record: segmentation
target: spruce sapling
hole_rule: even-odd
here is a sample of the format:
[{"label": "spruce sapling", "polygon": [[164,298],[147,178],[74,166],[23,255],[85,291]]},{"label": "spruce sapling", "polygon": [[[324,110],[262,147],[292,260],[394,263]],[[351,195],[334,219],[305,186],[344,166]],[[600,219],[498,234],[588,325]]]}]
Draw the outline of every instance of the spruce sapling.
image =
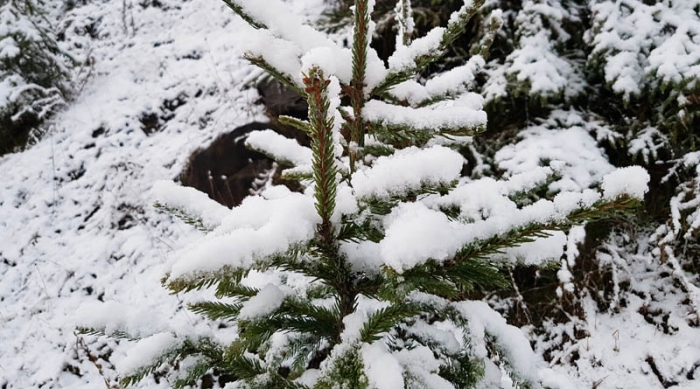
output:
[{"label": "spruce sapling", "polygon": [[[182,333],[154,335],[138,343],[159,356],[150,361],[129,359],[122,383],[133,384],[164,365],[184,361],[174,386],[183,387],[210,371],[235,378],[226,388],[397,388],[404,387],[459,388],[498,385],[505,370],[519,387],[539,387],[537,359],[521,332],[483,302],[467,300],[474,288],[505,285],[501,269],[523,262],[536,266],[561,257],[567,227],[631,209],[645,193],[648,176],[644,170],[632,167],[602,194],[594,190],[560,193],[556,198],[521,207],[514,198],[545,183],[556,171],[546,166],[501,182],[490,179],[472,181],[460,177],[465,158],[451,148],[486,128],[481,96],[467,90],[483,60],[480,54],[449,72],[424,79],[419,77],[459,35],[484,2],[467,0],[445,26],[416,39],[404,29],[387,68],[371,47],[373,0],[355,0],[351,48],[345,48],[290,15],[281,1],[225,0],[231,9],[250,25],[251,45],[245,57],[306,98],[309,106],[308,121],[283,116],[280,120],[308,133],[312,141],[310,150],[269,132],[249,134],[248,144],[293,165],[284,176],[301,180],[303,194],[276,185],[244,201],[219,219],[219,224],[199,242],[179,252],[163,284],[175,294],[211,287],[218,300],[193,302],[190,309],[212,321],[233,326],[237,336],[230,342],[215,337]],[[174,186],[158,184],[155,191],[165,207],[207,212],[215,206],[179,201]],[[494,34],[501,19],[496,11],[490,20]],[[399,12],[400,25],[409,26],[406,12]],[[182,189],[183,198],[194,199],[189,189]],[[401,9],[411,9],[409,0],[401,0]],[[217,219],[207,215],[189,220]]]}]

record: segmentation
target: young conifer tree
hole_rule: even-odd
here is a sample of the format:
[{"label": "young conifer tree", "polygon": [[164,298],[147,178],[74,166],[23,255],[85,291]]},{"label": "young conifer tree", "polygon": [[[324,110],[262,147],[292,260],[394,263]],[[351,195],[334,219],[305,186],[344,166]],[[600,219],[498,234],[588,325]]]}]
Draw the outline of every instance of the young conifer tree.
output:
[{"label": "young conifer tree", "polygon": [[37,133],[40,123],[65,102],[65,96],[69,89],[68,82],[68,66],[70,62],[65,54],[58,46],[40,1],[28,0],[0,0],[0,155],[14,150],[25,145],[33,132]]},{"label": "young conifer tree", "polygon": [[[163,181],[153,189],[164,207],[208,232],[204,239],[178,253],[163,284],[175,294],[211,287],[218,300],[191,303],[189,309],[213,321],[226,323],[235,329],[235,340],[182,333],[157,333],[139,341],[140,348],[157,357],[145,362],[140,354],[125,363],[123,384],[132,384],[165,365],[182,362],[174,385],[182,388],[210,371],[234,377],[226,388],[459,388],[500,386],[503,371],[520,387],[540,388],[539,365],[525,337],[484,302],[468,300],[471,290],[504,284],[500,270],[521,263],[540,265],[559,258],[566,240],[563,231],[572,226],[626,211],[637,204],[647,190],[648,174],[636,167],[615,171],[605,178],[602,193],[592,190],[561,192],[551,201],[522,202],[523,194],[538,188],[556,174],[556,167],[541,167],[500,182],[492,179],[471,180],[460,176],[465,160],[454,148],[486,128],[482,96],[467,91],[477,69],[483,65],[491,38],[487,37],[480,54],[446,73],[421,78],[430,63],[440,58],[484,2],[467,0],[443,28],[435,28],[423,37],[412,36],[410,13],[399,11],[397,46],[386,67],[371,47],[373,0],[355,0],[351,47],[346,48],[292,16],[280,0],[225,0],[229,7],[251,26],[248,59],[306,98],[309,106],[308,121],[285,116],[279,120],[306,132],[313,142],[308,149],[269,130],[250,134],[247,145],[270,155],[289,167],[283,174],[303,183],[303,194],[275,185],[230,210],[213,203],[204,194]],[[92,322],[90,331],[124,335],[126,329]],[[491,35],[500,27],[499,12],[491,14]],[[410,10],[410,0],[399,0],[398,10]]]}]

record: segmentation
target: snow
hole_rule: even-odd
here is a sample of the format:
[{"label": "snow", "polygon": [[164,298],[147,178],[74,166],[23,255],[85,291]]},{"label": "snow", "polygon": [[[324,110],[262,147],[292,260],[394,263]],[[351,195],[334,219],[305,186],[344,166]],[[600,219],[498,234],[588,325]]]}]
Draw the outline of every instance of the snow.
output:
[{"label": "snow", "polygon": [[681,84],[700,75],[700,31],[698,27],[700,18],[695,9],[698,5],[693,1],[662,1],[651,4],[636,0],[632,0],[624,5],[613,2],[601,2],[593,5],[593,27],[589,36],[589,42],[597,59],[605,61],[605,80],[612,85],[614,91],[621,94],[627,99],[642,92],[641,86],[654,85],[657,77],[659,82]]},{"label": "snow", "polygon": [[439,53],[439,48],[446,30],[445,28],[439,27],[432,30],[426,35],[414,40],[407,46],[402,45],[396,48],[395,52],[389,57],[388,62],[390,71],[398,72],[407,70],[416,66],[416,59],[422,56],[429,56]]},{"label": "snow", "polygon": [[161,355],[177,345],[177,338],[169,333],[159,333],[140,340],[129,351],[129,355],[118,363],[118,370],[121,375],[129,374],[134,372],[138,369],[147,366],[151,364]]},{"label": "snow", "polygon": [[411,147],[397,151],[392,156],[383,156],[374,161],[373,165],[370,169],[359,170],[352,175],[351,184],[355,191],[355,195],[360,198],[385,198],[395,195],[399,195],[415,191],[419,191],[422,186],[428,186],[449,185],[459,177],[464,161],[463,157],[457,152],[442,146],[434,146],[426,149],[420,149],[416,147]]},{"label": "snow", "polygon": [[316,212],[312,198],[296,193],[290,193],[287,197],[268,199],[257,197],[248,197],[237,207],[231,210],[222,221],[221,225],[200,241],[192,244],[178,253],[171,268],[169,277],[171,281],[181,279],[193,279],[202,275],[222,269],[236,270],[251,266],[257,261],[265,261],[266,257],[284,252],[312,238],[320,219]]},{"label": "snow", "polygon": [[187,214],[201,219],[203,224],[209,228],[214,228],[221,224],[223,218],[228,210],[228,208],[212,200],[204,193],[193,188],[180,186],[169,180],[156,181],[151,191],[152,195],[156,202],[168,207],[184,211]]},{"label": "snow", "polygon": [[650,177],[646,170],[639,166],[629,166],[631,167],[620,168],[609,174],[603,178],[602,187],[604,193],[603,197],[607,199],[614,199],[622,195],[628,195],[639,200],[643,200],[645,194],[648,190],[648,185]]},{"label": "snow", "polygon": [[384,262],[398,272],[405,270],[426,262],[430,258],[444,261],[461,247],[464,241],[461,224],[450,222],[446,215],[429,209],[420,203],[407,203],[395,208],[385,226],[385,237],[380,243],[380,251]]},{"label": "snow", "polygon": [[[555,122],[549,122],[522,130],[518,135],[522,140],[512,145],[507,145],[496,152],[495,159],[498,166],[509,174],[521,173],[543,165],[543,161],[558,161],[563,162],[563,167],[559,169],[560,178],[549,185],[549,190],[553,192],[564,191],[576,191],[589,188],[599,182],[604,175],[612,171],[613,167],[603,154],[596,141],[586,129],[578,125],[562,128]],[[550,130],[549,126],[555,127]]]},{"label": "snow", "polygon": [[122,333],[126,334],[131,337],[143,337],[152,335],[169,329],[168,325],[161,321],[161,317],[156,314],[152,308],[146,309],[138,307],[131,307],[116,301],[99,302],[95,301],[90,301],[82,304],[75,314],[73,326],[101,330],[105,333],[111,335]]},{"label": "snow", "polygon": [[[68,16],[77,27],[66,29],[66,41],[77,61],[84,63],[89,52],[93,62],[92,75],[69,108],[55,117],[52,130],[40,143],[23,152],[0,157],[4,174],[0,189],[0,277],[0,386],[7,384],[9,388],[104,388],[104,380],[82,351],[75,349],[75,328],[80,308],[88,302],[118,304],[110,307],[85,305],[95,319],[108,319],[122,311],[125,329],[139,327],[144,333],[159,330],[157,317],[182,333],[208,330],[183,309],[183,303],[160,286],[171,253],[202,236],[197,230],[154,209],[150,191],[156,181],[177,178],[193,151],[210,143],[217,136],[264,116],[249,104],[257,98],[256,93],[240,88],[253,69],[235,55],[237,32],[243,26],[222,3],[197,0],[183,3],[164,0],[167,9],[133,7],[135,31],[123,32],[122,3],[89,3],[71,10]],[[158,114],[164,100],[176,98],[182,92],[188,97],[186,103],[178,108],[162,130],[147,136],[140,128],[139,116],[149,110]],[[95,354],[98,348],[113,349],[113,362],[126,355],[130,343],[100,340],[90,336],[83,338]],[[86,22],[99,19],[99,39],[80,34]],[[169,384],[148,379],[135,387],[168,388]],[[108,378],[115,378],[112,363],[99,359]],[[67,370],[68,366],[78,369],[81,378]],[[95,321],[82,324],[106,324]]]},{"label": "snow", "polygon": [[275,158],[275,160],[281,163],[288,163],[294,166],[307,166],[311,165],[312,153],[310,149],[299,145],[296,140],[287,138],[271,130],[264,130],[250,133],[246,139],[245,143],[247,147],[258,150]]},{"label": "snow", "polygon": [[405,100],[413,106],[417,106],[431,99],[448,95],[452,96],[462,94],[472,84],[475,78],[475,73],[484,66],[484,61],[481,56],[477,55],[470,58],[464,65],[458,66],[450,70],[440,74],[427,80],[424,85],[412,80],[405,81],[395,86],[389,91],[391,95],[400,100]]},{"label": "snow", "polygon": [[470,332],[470,339],[477,355],[486,355],[487,351],[483,336],[487,333],[494,337],[497,346],[510,365],[518,376],[531,382],[537,382],[539,368],[542,363],[533,351],[527,338],[518,328],[507,324],[504,318],[485,303],[480,301],[465,301],[454,305],[468,321]]},{"label": "snow", "polygon": [[[492,212],[482,220],[477,220],[469,224],[450,220],[444,213],[431,209],[422,202],[400,204],[384,219],[385,229],[385,237],[379,244],[383,262],[399,273],[429,260],[444,261],[452,257],[460,248],[475,241],[488,239],[503,233],[511,228],[536,223],[544,224],[563,221],[568,214],[581,207],[588,207],[600,199],[600,195],[592,190],[579,193],[572,192],[558,195],[554,201],[541,200],[519,209],[507,198],[501,197],[501,208],[494,208],[485,212]],[[518,248],[506,250],[505,258],[530,264],[534,264],[561,256],[567,239],[560,233],[556,233],[548,238],[538,238],[533,242]],[[484,188],[484,198],[498,198],[498,193],[476,184],[475,188]],[[462,198],[462,192],[456,199]]]},{"label": "snow", "polygon": [[375,343],[371,344],[364,344],[361,349],[361,354],[364,367],[364,372],[369,382],[370,388],[383,389],[392,389],[404,387],[403,369],[399,363],[381,343]]},{"label": "snow", "polygon": [[369,100],[363,110],[363,118],[368,121],[386,126],[406,126],[413,129],[428,131],[438,131],[444,128],[454,128],[476,130],[486,125],[486,113],[481,110],[481,106],[475,107],[466,105],[458,105],[438,108],[428,107],[416,109],[388,104],[378,100]]},{"label": "snow", "polygon": [[272,284],[268,284],[266,287],[259,291],[257,295],[254,296],[244,303],[238,315],[239,318],[244,319],[253,319],[271,314],[277,310],[281,305],[286,294],[278,287]]}]

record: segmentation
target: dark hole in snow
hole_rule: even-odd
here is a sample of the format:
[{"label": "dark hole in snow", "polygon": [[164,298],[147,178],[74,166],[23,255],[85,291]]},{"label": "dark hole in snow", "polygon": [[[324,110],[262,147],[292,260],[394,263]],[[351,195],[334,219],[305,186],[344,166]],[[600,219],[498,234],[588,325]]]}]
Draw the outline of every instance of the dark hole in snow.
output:
[{"label": "dark hole in snow", "polygon": [[76,376],[81,377],[82,377],[82,374],[79,368],[79,367],[70,364],[66,364],[64,367],[63,371],[66,372],[68,372]]},{"label": "dark hole in snow", "polygon": [[139,120],[141,124],[141,129],[146,135],[150,135],[162,129],[162,125],[159,116],[153,112],[148,113],[144,113],[140,116]]},{"label": "dark hole in snow", "polygon": [[[300,145],[309,146],[310,141],[307,135],[294,128],[282,125],[277,119],[280,114],[306,119],[308,110],[305,100],[295,93],[286,89],[277,81],[265,81],[258,86],[258,91],[261,96],[259,102],[263,104],[271,123],[253,122],[237,128],[230,132],[219,137],[205,149],[199,150],[192,154],[186,167],[179,177],[179,181],[185,186],[193,187],[209,195],[209,197],[222,204],[231,207],[238,205],[244,198],[250,194],[256,180],[271,172],[273,161],[261,153],[249,150],[245,146],[246,135],[253,131],[271,129],[289,138],[295,139]],[[285,184],[293,190],[298,190],[298,184],[294,182],[285,182],[279,177],[280,172],[278,168],[271,179],[277,184]],[[200,128],[206,127],[209,118],[201,118]]]},{"label": "dark hole in snow", "polygon": [[100,293],[97,298],[99,301],[104,302],[104,292],[102,293]]},{"label": "dark hole in snow", "polygon": [[92,132],[92,137],[95,138],[102,135],[106,133],[106,129],[104,126],[100,126]]},{"label": "dark hole in snow", "polygon": [[188,95],[183,92],[173,99],[168,99],[164,100],[162,107],[170,111],[174,111],[178,108],[186,103],[187,101]]},{"label": "dark hole in snow", "polygon": [[167,41],[161,42],[157,42],[153,44],[153,47],[156,48],[162,46],[162,45],[171,44],[173,43],[173,40],[169,40]]},{"label": "dark hole in snow", "polygon": [[202,54],[197,51],[193,51],[193,52],[187,54],[183,56],[178,58],[180,60],[184,59],[191,60],[200,60],[202,56],[200,55]]},{"label": "dark hole in snow", "polygon": [[133,217],[131,215],[127,214],[126,213],[118,222],[118,230],[125,230],[134,227],[136,224]]},{"label": "dark hole in snow", "polygon": [[93,287],[89,286],[85,287],[84,289],[87,294],[88,295],[92,295],[94,291]]},{"label": "dark hole in snow", "polygon": [[697,361],[689,370],[687,374],[686,373],[686,378],[690,380],[694,380],[695,378],[694,376],[696,371],[700,366],[700,361]]},{"label": "dark hole in snow", "polygon": [[281,115],[287,115],[302,119],[307,119],[308,115],[308,106],[304,98],[293,91],[286,88],[280,83],[276,81],[266,81],[259,84],[257,88],[258,92],[261,96],[259,102],[264,105],[267,115],[274,121]]},{"label": "dark hole in snow", "polygon": [[144,210],[140,207],[124,203],[118,206],[116,210],[123,213],[117,222],[117,226],[118,230],[123,230],[130,229],[138,224],[137,216],[144,214]]},{"label": "dark hole in snow", "polygon": [[8,259],[2,256],[2,254],[0,254],[0,259],[2,259],[2,263],[10,267],[14,267],[18,264],[16,262],[12,262]]},{"label": "dark hole in snow", "polygon": [[201,382],[200,389],[212,389],[214,386],[214,378],[211,374],[207,374],[201,378]]},{"label": "dark hole in snow", "polygon": [[220,387],[223,387],[228,383],[234,382],[236,379],[236,377],[232,375],[228,374],[220,374],[218,377],[218,382]]},{"label": "dark hole in snow", "polygon": [[82,164],[80,167],[71,171],[67,174],[71,181],[74,181],[79,179],[85,174],[86,170]]},{"label": "dark hole in snow", "polygon": [[218,137],[214,142],[205,149],[196,151],[190,158],[187,166],[180,176],[181,183],[185,186],[193,187],[207,194],[214,200],[229,207],[237,206],[247,196],[254,181],[260,176],[273,167],[273,161],[262,154],[247,149],[244,144],[246,134],[252,131],[262,130],[272,128],[271,124],[254,122],[238,128],[231,132]]},{"label": "dark hole in snow", "polygon": [[165,99],[161,105],[159,112],[143,112],[139,118],[142,130],[146,135],[150,135],[156,132],[162,131],[166,123],[175,117],[174,113],[178,108],[182,106],[187,102],[188,96],[186,93],[182,92],[172,99]]},{"label": "dark hole in snow", "polygon": [[158,0],[144,0],[139,2],[139,4],[143,9],[150,7],[159,8],[163,8],[163,3],[162,3]]}]

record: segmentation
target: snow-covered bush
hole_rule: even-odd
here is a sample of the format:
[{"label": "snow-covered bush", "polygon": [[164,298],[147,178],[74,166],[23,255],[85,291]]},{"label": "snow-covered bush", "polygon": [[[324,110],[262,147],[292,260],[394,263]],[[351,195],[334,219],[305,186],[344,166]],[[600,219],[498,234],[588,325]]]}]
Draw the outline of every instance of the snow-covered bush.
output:
[{"label": "snow-covered bush", "polygon": [[[624,212],[639,203],[647,190],[648,173],[638,166],[617,170],[602,178],[602,192],[587,188],[587,182],[562,185],[555,198],[522,203],[522,196],[547,184],[563,168],[561,162],[514,172],[505,180],[461,178],[465,158],[452,148],[471,142],[470,136],[482,132],[488,123],[481,96],[468,90],[484,60],[479,54],[445,73],[421,79],[418,74],[442,56],[484,2],[467,0],[450,17],[446,28],[435,28],[422,37],[411,37],[401,29],[387,67],[368,43],[375,27],[370,17],[374,0],[355,0],[351,48],[346,48],[289,14],[280,0],[226,0],[229,7],[249,24],[247,58],[308,100],[309,121],[283,116],[279,120],[306,132],[313,141],[309,149],[268,130],[250,134],[246,144],[294,167],[283,172],[286,178],[300,180],[304,193],[295,193],[282,186],[271,186],[230,211],[211,201],[204,194],[163,181],[153,189],[162,206],[173,211],[209,233],[202,240],[177,253],[163,284],[175,294],[210,288],[218,300],[192,302],[188,308],[227,328],[193,333],[173,333],[124,323],[104,323],[96,313],[86,330],[142,338],[121,367],[124,384],[134,383],[166,364],[180,363],[174,386],[185,386],[211,371],[235,378],[226,388],[383,388],[418,387],[435,388],[498,387],[507,374],[517,387],[540,387],[543,369],[524,335],[483,302],[468,299],[475,288],[504,285],[502,270],[521,264],[536,266],[561,259],[569,227]],[[398,11],[399,25],[411,26],[410,14]],[[501,22],[497,10],[490,18],[492,34]],[[400,0],[399,9],[410,9],[410,0]],[[569,131],[587,137],[583,129]]]},{"label": "snow-covered bush", "polygon": [[62,104],[68,89],[68,63],[67,58],[55,41],[50,24],[41,8],[43,3],[32,0],[0,0],[0,155],[25,145],[32,132],[36,134],[40,124]]}]

